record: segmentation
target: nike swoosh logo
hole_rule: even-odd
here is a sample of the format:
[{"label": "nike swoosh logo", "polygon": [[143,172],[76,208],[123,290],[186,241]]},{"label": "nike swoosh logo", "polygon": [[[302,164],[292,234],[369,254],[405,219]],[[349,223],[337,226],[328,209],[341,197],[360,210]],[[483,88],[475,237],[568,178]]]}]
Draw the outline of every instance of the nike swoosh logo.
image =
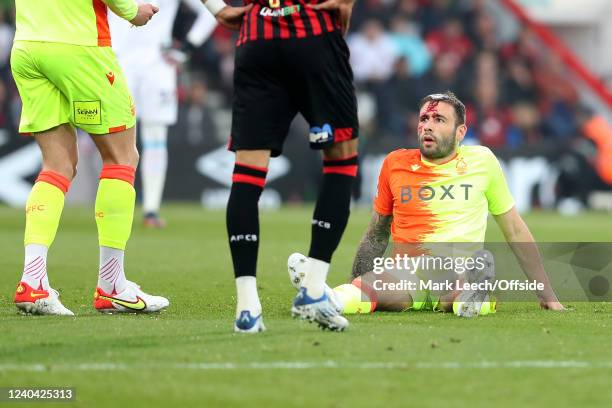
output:
[{"label": "nike swoosh logo", "polygon": [[30,293],[30,295],[32,298],[43,297],[47,296],[47,294],[43,293],[32,293],[34,292]]},{"label": "nike swoosh logo", "polygon": [[100,295],[101,300],[102,299],[107,300],[127,308],[129,309],[138,311],[143,310],[146,308],[146,304],[141,298],[137,296],[137,301],[135,302],[131,302],[123,300],[105,296]]}]

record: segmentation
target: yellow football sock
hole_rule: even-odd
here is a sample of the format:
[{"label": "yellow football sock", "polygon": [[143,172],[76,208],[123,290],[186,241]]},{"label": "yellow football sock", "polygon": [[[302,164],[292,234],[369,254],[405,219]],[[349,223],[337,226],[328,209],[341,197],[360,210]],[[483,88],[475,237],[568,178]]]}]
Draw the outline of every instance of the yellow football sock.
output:
[{"label": "yellow football sock", "polygon": [[26,221],[24,239],[24,244],[38,244],[50,247],[54,240],[59,224],[64,205],[64,198],[70,184],[69,180],[61,175],[50,171],[43,171],[40,174],[29,195],[26,206]]},{"label": "yellow football sock", "polygon": [[365,314],[372,313],[376,307],[376,301],[372,301],[365,292],[354,284],[344,284],[336,287],[333,290],[337,300],[339,300],[343,308],[343,314]]},{"label": "yellow football sock", "polygon": [[103,168],[97,194],[95,206],[95,215],[99,239],[99,245],[124,250],[131,233],[135,200],[135,191],[133,185],[133,180],[135,169],[128,166],[112,165],[106,165]]}]

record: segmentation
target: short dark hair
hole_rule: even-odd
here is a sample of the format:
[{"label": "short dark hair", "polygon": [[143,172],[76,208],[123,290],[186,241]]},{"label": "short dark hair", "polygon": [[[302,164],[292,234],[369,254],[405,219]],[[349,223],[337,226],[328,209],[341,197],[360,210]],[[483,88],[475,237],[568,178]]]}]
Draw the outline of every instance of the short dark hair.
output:
[{"label": "short dark hair", "polygon": [[466,123],[466,109],[465,105],[461,102],[453,92],[447,90],[443,93],[439,93],[431,94],[425,97],[420,101],[419,106],[419,111],[427,102],[444,102],[449,104],[453,106],[455,113],[457,121],[457,125],[461,125]]}]

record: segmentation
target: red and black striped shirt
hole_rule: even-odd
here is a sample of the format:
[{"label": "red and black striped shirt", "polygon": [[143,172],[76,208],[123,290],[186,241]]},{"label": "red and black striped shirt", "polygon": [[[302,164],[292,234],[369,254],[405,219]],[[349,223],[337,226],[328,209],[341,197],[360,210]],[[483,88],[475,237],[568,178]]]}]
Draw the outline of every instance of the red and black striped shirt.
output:
[{"label": "red and black striped shirt", "polygon": [[253,8],[245,15],[236,45],[239,46],[249,41],[278,39],[301,38],[319,35],[341,29],[339,20],[336,13],[327,11],[318,11],[304,6],[308,4],[317,4],[323,0],[245,0],[245,4],[254,3]]}]

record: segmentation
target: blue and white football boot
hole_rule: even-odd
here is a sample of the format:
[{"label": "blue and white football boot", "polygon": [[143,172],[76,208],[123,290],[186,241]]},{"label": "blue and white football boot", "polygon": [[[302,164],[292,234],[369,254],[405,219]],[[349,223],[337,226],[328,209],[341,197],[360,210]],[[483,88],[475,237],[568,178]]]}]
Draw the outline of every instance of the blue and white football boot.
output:
[{"label": "blue and white football boot", "polygon": [[335,306],[330,300],[329,296],[324,292],[320,298],[314,299],[309,296],[305,287],[300,287],[299,291],[294,300],[291,311],[293,317],[312,322],[316,322],[323,330],[328,329],[332,331],[344,331],[349,325],[349,321],[339,313]]},{"label": "blue and white football boot", "polygon": [[[289,277],[292,286],[297,290],[299,290],[307,272],[309,259],[306,256],[300,253],[294,253],[289,256],[287,264]],[[338,313],[342,314],[344,307],[342,303],[332,288],[325,284],[325,292],[331,302]]]},{"label": "blue and white football boot", "polygon": [[262,316],[261,312],[258,316],[252,316],[250,311],[246,310],[240,311],[239,317],[235,321],[234,332],[241,333],[256,333],[265,331],[266,329],[264,325]]}]

